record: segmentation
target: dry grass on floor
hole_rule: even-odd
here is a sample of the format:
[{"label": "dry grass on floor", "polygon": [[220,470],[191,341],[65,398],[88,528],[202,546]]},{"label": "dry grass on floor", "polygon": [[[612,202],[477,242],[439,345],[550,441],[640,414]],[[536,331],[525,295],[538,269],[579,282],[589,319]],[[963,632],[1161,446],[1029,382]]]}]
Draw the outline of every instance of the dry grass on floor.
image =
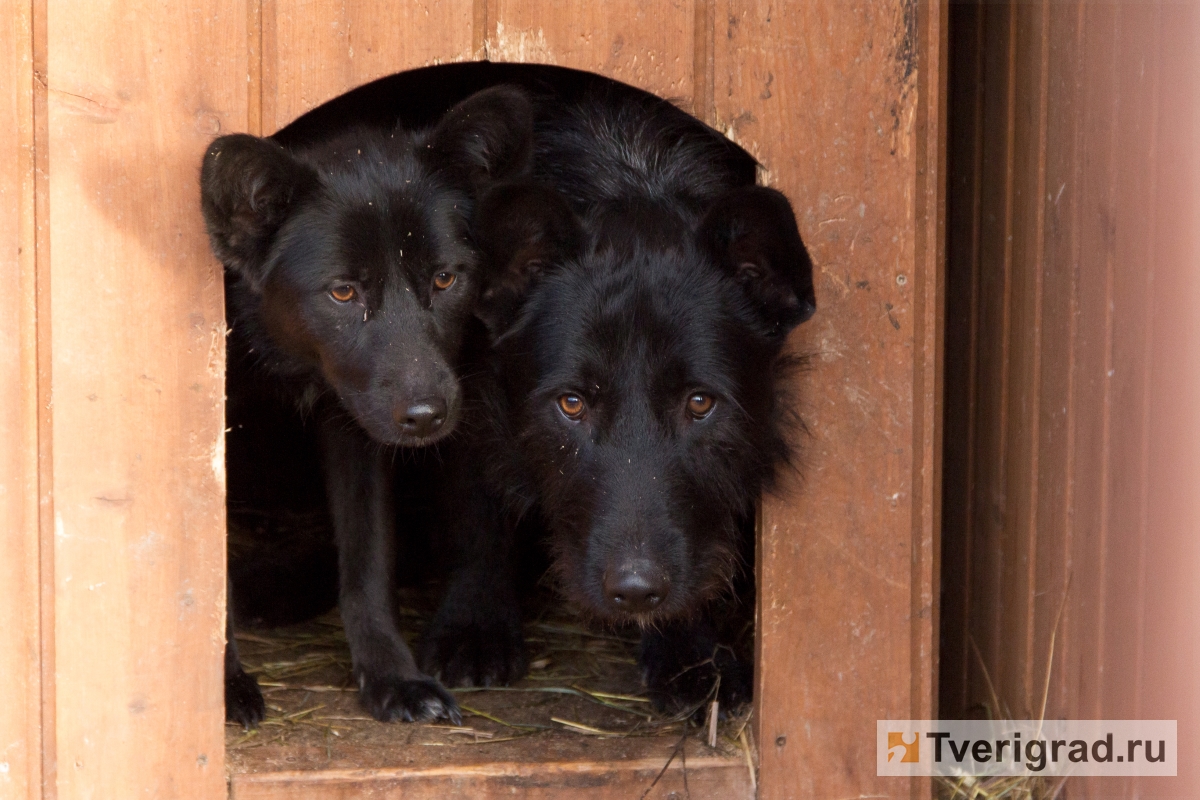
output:
[{"label": "dry grass on floor", "polygon": [[940,800],[1053,800],[1059,796],[1065,779],[1035,778],[1024,776],[976,778],[967,777],[955,778],[937,778],[937,795]]},{"label": "dry grass on floor", "polygon": [[[541,615],[525,627],[532,668],[526,677],[513,687],[455,689],[463,714],[463,726],[444,723],[379,723],[361,711],[350,673],[350,658],[337,611],[303,624],[269,631],[241,632],[237,636],[245,668],[258,679],[267,703],[267,717],[259,729],[247,732],[234,725],[227,726],[227,751],[231,768],[236,771],[240,754],[251,758],[251,750],[267,746],[304,748],[355,745],[382,747],[477,748],[525,739],[537,751],[550,751],[565,737],[605,738],[660,737],[664,742],[695,741],[711,753],[748,760],[748,711],[715,725],[688,723],[683,715],[672,717],[655,714],[645,696],[635,659],[636,640],[586,628],[550,601]],[[410,645],[418,637],[423,622],[421,614],[402,596],[401,625]]]}]

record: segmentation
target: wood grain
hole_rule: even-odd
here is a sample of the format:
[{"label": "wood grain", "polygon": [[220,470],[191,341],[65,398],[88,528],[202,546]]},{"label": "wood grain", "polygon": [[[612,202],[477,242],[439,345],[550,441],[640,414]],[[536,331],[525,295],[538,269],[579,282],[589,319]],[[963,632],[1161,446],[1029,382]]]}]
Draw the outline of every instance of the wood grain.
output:
[{"label": "wood grain", "polygon": [[202,1],[167,6],[130,0],[102,5],[51,6],[47,16],[50,260],[49,304],[38,316],[52,323],[50,404],[53,427],[53,579],[57,792],[59,798],[218,797],[224,790],[220,661],[223,644],[224,530],[223,408],[224,325],[220,266],[210,257],[197,205],[197,164],[210,138],[222,131],[243,129],[246,123],[246,6]]},{"label": "wood grain", "polygon": [[[441,766],[428,766],[297,769],[309,754],[287,751],[292,768],[233,776],[230,800],[345,800],[367,796],[384,800],[457,797],[484,798],[519,796],[538,800],[570,796],[598,800],[644,797],[658,799],[690,796],[696,800],[753,797],[747,765],[739,759],[692,755],[686,759],[686,788],[683,763],[677,758],[664,770],[671,747],[601,740],[592,742],[592,756],[565,760],[548,741],[524,743],[527,757],[517,761],[490,760],[467,757]],[[313,753],[313,758],[324,759],[325,753]]]},{"label": "wood grain", "polygon": [[0,633],[0,675],[5,676],[3,701],[0,705],[0,792],[13,799],[42,797],[40,561],[38,431],[39,427],[38,392],[37,257],[35,196],[34,57],[33,9],[30,3],[5,3],[0,9],[0,53],[4,54],[5,69],[0,70],[0,102],[5,110],[0,133],[0,279],[9,288],[0,304],[0,608],[6,609],[7,621]]},{"label": "wood grain", "polygon": [[618,0],[601,3],[578,0],[556,3],[534,2],[527,0],[488,0],[488,29],[486,52],[488,60],[548,63],[590,71],[642,88],[690,107],[695,92],[693,78],[696,12],[692,1],[650,2],[646,0]]},{"label": "wood grain", "polygon": [[1158,65],[1157,102],[1149,168],[1139,179],[1153,181],[1152,205],[1144,210],[1153,242],[1146,377],[1146,448],[1147,480],[1141,563],[1143,581],[1137,600],[1142,618],[1141,642],[1142,660],[1136,687],[1136,711],[1146,718],[1176,718],[1179,722],[1179,776],[1175,779],[1139,779],[1132,788],[1140,797],[1186,795],[1200,778],[1200,686],[1195,679],[1195,666],[1200,660],[1200,629],[1195,622],[1195,609],[1200,608],[1200,586],[1195,570],[1200,561],[1200,493],[1194,492],[1195,476],[1200,474],[1200,424],[1194,411],[1200,407],[1200,316],[1200,269],[1200,153],[1195,146],[1200,137],[1200,10],[1193,4],[1162,4],[1157,21],[1159,37],[1154,49]]},{"label": "wood grain", "polygon": [[792,345],[813,355],[813,367],[795,385],[812,435],[803,439],[803,479],[764,501],[759,580],[760,671],[757,689],[761,751],[761,798],[921,793],[920,783],[875,777],[873,725],[878,718],[925,718],[932,712],[936,554],[933,544],[936,516],[928,512],[938,488],[939,247],[937,217],[939,202],[941,7],[909,4],[801,4],[784,12],[765,2],[718,3],[714,93],[718,125],[763,162],[765,181],[789,194],[817,267],[818,315],[798,332]]},{"label": "wood grain", "polygon": [[989,708],[1016,717],[1045,715],[1062,718],[1163,718],[1180,720],[1179,779],[1092,779],[1073,782],[1066,791],[1082,796],[1184,796],[1197,773],[1195,732],[1200,696],[1191,677],[1200,637],[1183,608],[1195,608],[1196,537],[1200,508],[1182,483],[1200,461],[1200,423],[1195,418],[1197,359],[1181,342],[1195,342],[1197,219],[1195,141],[1200,132],[1200,96],[1195,91],[1200,14],[1192,5],[1046,3],[956,5],[954,24],[988,45],[956,48],[952,68],[966,132],[952,139],[952,208],[972,210],[952,215],[949,317],[973,334],[952,339],[946,397],[974,397],[969,409],[952,406],[950,425],[961,435],[947,442],[946,462],[971,465],[968,477],[945,496],[947,563],[946,602],[957,622],[947,628],[942,717],[974,716]]},{"label": "wood grain", "polygon": [[271,134],[307,111],[355,87],[396,72],[439,63],[468,60],[473,56],[473,0],[423,0],[419,2],[374,2],[370,0],[309,0],[300,4],[262,0],[262,132]]}]

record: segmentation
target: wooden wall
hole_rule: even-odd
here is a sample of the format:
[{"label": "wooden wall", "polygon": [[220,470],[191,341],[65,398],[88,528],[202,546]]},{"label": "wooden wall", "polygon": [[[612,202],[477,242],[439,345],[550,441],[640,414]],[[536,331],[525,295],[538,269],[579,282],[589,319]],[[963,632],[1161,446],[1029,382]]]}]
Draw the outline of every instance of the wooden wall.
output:
[{"label": "wooden wall", "polygon": [[869,727],[878,719],[925,719],[932,715],[936,664],[937,529],[940,372],[940,148],[942,7],[910,4],[798,4],[783,15],[777,5],[765,3],[720,4],[717,11],[713,121],[764,163],[767,182],[789,194],[817,267],[818,314],[795,337],[795,347],[813,355],[813,369],[796,383],[812,436],[804,441],[803,476],[786,494],[764,499],[760,559],[758,719],[764,798],[888,796],[929,796],[922,781],[876,778]]},{"label": "wooden wall", "polygon": [[941,717],[977,715],[992,701],[988,676],[1007,715],[1017,718],[1047,717],[1179,719],[1181,781],[1109,779],[1077,787],[1087,796],[1187,796],[1198,772],[1200,700],[1194,673],[1200,642],[1197,619],[1200,512],[1195,485],[1200,465],[1200,329],[1194,311],[1200,301],[1200,220],[1195,187],[1200,184],[1200,57],[1200,14],[1194,4],[1047,2],[952,6],[949,226],[948,259]]},{"label": "wooden wall", "polygon": [[1,27],[6,114],[3,123],[3,273],[8,279],[0,313],[2,504],[3,688],[0,793],[6,797],[108,798],[218,796],[224,791],[220,657],[223,644],[223,387],[224,327],[220,270],[210,257],[196,206],[198,160],[214,133],[246,127],[246,7],[202,0],[170,5],[116,1],[104,4],[5,3]]},{"label": "wooden wall", "polygon": [[3,667],[22,677],[5,684],[0,733],[20,743],[5,775],[48,797],[218,797],[223,791],[220,661],[223,603],[222,336],[220,267],[209,257],[196,204],[196,171],[205,143],[216,134],[241,130],[269,134],[306,110],[373,78],[427,64],[476,58],[546,62],[592,70],[679,100],[763,160],[763,180],[790,195],[818,268],[819,312],[792,343],[815,358],[794,387],[812,433],[804,440],[803,475],[764,502],[760,570],[759,785],[762,798],[922,794],[926,785],[875,778],[874,720],[931,716],[935,686],[940,365],[940,232],[945,6],[902,0],[797,4],[786,9],[756,0],[606,1],[477,0],[150,3],[139,0],[70,4],[5,4],[0,36],[16,67],[0,76],[6,103],[17,109],[0,138],[5,178],[0,230],[25,249],[0,261],[20,291],[0,299],[0,355],[0,427],[7,445],[0,466],[4,518],[2,600],[22,609],[21,624],[3,631]]},{"label": "wooden wall", "polygon": [[3,696],[0,700],[0,796],[23,800],[40,796],[41,760],[41,687],[39,521],[37,272],[35,218],[33,28],[29,6],[4,5],[0,18],[0,117],[6,120],[0,129],[0,280],[7,289],[0,298],[0,606],[7,620],[0,628],[0,676],[4,676]]}]

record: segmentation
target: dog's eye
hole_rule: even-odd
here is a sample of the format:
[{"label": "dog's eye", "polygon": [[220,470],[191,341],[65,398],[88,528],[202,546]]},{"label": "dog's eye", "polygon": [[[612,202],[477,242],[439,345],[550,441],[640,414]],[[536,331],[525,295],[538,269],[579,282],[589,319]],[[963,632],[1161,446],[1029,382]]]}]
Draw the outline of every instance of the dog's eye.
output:
[{"label": "dog's eye", "polygon": [[702,393],[694,393],[688,398],[687,405],[687,411],[692,418],[698,420],[707,417],[711,412],[715,404],[715,399],[710,395]]},{"label": "dog's eye", "polygon": [[351,301],[357,296],[357,292],[354,286],[348,284],[344,284],[333,287],[329,292],[330,296],[336,301],[340,303],[347,303]]},{"label": "dog's eye", "polygon": [[438,290],[445,290],[450,288],[456,281],[456,275],[449,272],[440,272],[434,276],[433,281],[434,287]]},{"label": "dog's eye", "polygon": [[559,408],[564,415],[569,419],[577,421],[583,418],[586,411],[586,407],[584,402],[579,396],[572,394],[565,394],[558,397],[557,402]]}]

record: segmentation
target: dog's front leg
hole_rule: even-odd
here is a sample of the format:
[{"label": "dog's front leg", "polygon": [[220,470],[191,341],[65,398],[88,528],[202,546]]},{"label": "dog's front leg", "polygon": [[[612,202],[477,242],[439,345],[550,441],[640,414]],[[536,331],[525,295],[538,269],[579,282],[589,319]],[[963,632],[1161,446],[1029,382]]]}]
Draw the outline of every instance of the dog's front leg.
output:
[{"label": "dog's front leg", "polygon": [[226,626],[226,644],[224,658],[224,688],[226,715],[226,721],[238,723],[247,729],[255,728],[265,718],[265,705],[263,697],[255,679],[244,671],[240,661],[232,620],[232,583],[227,579]]},{"label": "dog's front leg", "polygon": [[749,665],[739,662],[729,647],[719,643],[717,633],[708,611],[704,610],[691,619],[662,623],[644,629],[640,642],[639,662],[652,704],[660,711],[678,712],[691,709],[700,717],[712,699],[719,699],[721,714],[734,712],[750,700],[752,695],[752,671]]},{"label": "dog's front leg", "polygon": [[392,451],[374,441],[343,417],[325,420],[321,430],[326,484],[339,561],[339,603],[363,707],[379,721],[410,721],[443,718],[459,723],[461,716],[454,698],[434,680],[420,672],[396,625],[393,594],[394,546]]},{"label": "dog's front leg", "polygon": [[449,551],[449,577],[442,603],[427,629],[420,648],[421,665],[451,686],[481,686],[506,685],[523,677],[528,666],[515,580],[513,527],[503,514],[498,500],[490,493],[478,475],[478,454],[448,448],[444,456],[447,468],[438,488],[441,521],[445,530],[445,546]]}]

